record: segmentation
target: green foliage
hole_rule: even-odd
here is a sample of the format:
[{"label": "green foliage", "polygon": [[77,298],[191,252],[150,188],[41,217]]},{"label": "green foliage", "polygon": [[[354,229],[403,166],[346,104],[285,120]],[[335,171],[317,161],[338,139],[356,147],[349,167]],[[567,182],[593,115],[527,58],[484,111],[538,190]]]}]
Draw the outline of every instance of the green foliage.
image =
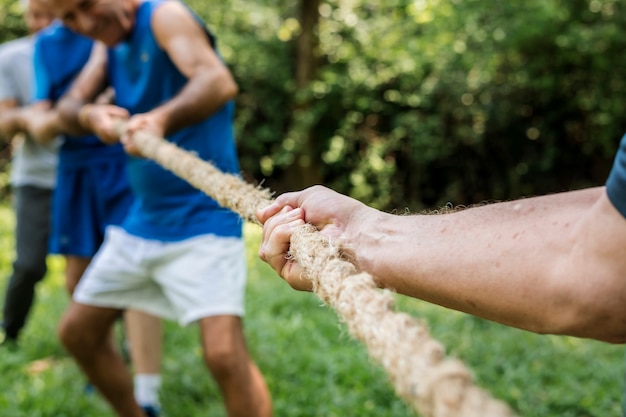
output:
[{"label": "green foliage", "polygon": [[[27,35],[27,30],[24,23],[22,15],[22,8],[17,0],[0,0],[0,22],[3,22],[0,26],[0,44],[23,36]],[[9,181],[10,163],[11,154],[12,150],[10,145],[4,141],[0,141],[0,201],[6,201],[10,193]]]},{"label": "green foliage", "polygon": [[0,20],[2,23],[0,26],[0,43],[2,43],[28,34],[22,17],[23,13],[22,8],[18,0],[0,0]]},{"label": "green foliage", "polygon": [[[234,0],[209,8],[200,3],[192,3],[222,38],[222,48],[241,86],[237,127],[242,164],[247,175],[282,190],[304,151],[308,161],[319,161],[325,184],[381,208],[410,207],[414,209],[447,203],[464,204],[579,188],[604,183],[625,124],[619,117],[624,113],[626,87],[619,69],[625,65],[623,28],[626,18],[616,0],[489,2],[474,0],[387,1],[379,2],[328,0],[321,5],[317,56],[321,65],[316,78],[305,89],[295,90],[293,79],[295,41],[300,29],[292,2]],[[304,145],[309,136],[316,138],[312,148]]]},{"label": "green foliage", "polygon": [[[249,224],[245,229],[248,248],[249,282],[247,292],[246,334],[250,350],[266,379],[272,395],[276,416],[320,417],[406,417],[414,414],[396,395],[381,367],[369,358],[363,345],[351,338],[332,310],[322,305],[314,294],[295,292],[275,275],[256,255],[261,229]],[[623,369],[623,347],[567,337],[541,336],[506,327],[404,297],[397,296],[397,308],[429,323],[433,336],[448,347],[449,355],[462,359],[475,374],[478,385],[509,404],[523,417],[602,417],[619,415]],[[0,414],[4,417],[103,417],[113,415],[106,403],[96,394],[86,394],[84,390],[86,379],[60,346],[55,335],[56,325],[68,302],[63,283],[63,263],[60,258],[50,257],[50,274],[39,286],[34,310],[17,351],[0,350]],[[183,328],[169,321],[165,326],[162,400],[165,416],[208,417],[225,415],[219,391],[202,363],[197,330],[194,326]],[[5,206],[0,206],[0,289],[4,289],[12,258],[12,212]]]},{"label": "green foliage", "polygon": [[[301,32],[298,2],[283,0],[230,0],[219,2],[189,0],[189,4],[218,36],[218,46],[240,85],[236,129],[243,173],[248,180],[262,182],[279,193],[289,187],[309,185],[296,168],[303,164],[311,165],[325,184],[380,208],[417,210],[447,203],[462,204],[552,192],[603,184],[626,124],[620,116],[626,111],[626,84],[619,69],[626,65],[624,53],[626,19],[621,2],[614,0],[487,2],[479,0],[398,0],[379,2],[360,0],[328,0],[321,2],[315,56],[319,68],[312,82],[304,88],[295,87],[296,42]],[[0,0],[0,41],[25,34],[16,0]]]}]

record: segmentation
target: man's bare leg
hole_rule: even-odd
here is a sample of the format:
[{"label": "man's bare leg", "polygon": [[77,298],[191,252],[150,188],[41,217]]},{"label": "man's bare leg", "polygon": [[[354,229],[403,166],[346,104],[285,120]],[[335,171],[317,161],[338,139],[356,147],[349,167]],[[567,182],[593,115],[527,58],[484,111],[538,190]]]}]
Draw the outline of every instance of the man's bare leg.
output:
[{"label": "man's bare leg", "polygon": [[223,316],[205,317],[199,321],[205,360],[223,395],[228,417],[272,417],[272,406],[270,394],[263,377],[257,366],[250,358],[245,341],[241,319],[235,316]]},{"label": "man's bare leg", "polygon": [[161,381],[160,370],[162,351],[162,323],[160,318],[135,310],[126,310],[125,315],[125,324],[131,359],[134,371],[134,386],[135,398],[140,405],[158,407],[159,403],[158,395]]},{"label": "man's bare leg", "polygon": [[77,362],[91,382],[108,401],[119,417],[146,417],[137,404],[134,397],[132,378],[121,356],[112,344],[110,336],[113,324],[121,314],[120,310],[90,306],[72,302],[61,320],[58,331],[59,337],[64,346]]},{"label": "man's bare leg", "polygon": [[87,268],[92,258],[90,257],[80,257],[72,255],[65,255],[66,267],[66,288],[71,297],[82,276],[84,272]]}]

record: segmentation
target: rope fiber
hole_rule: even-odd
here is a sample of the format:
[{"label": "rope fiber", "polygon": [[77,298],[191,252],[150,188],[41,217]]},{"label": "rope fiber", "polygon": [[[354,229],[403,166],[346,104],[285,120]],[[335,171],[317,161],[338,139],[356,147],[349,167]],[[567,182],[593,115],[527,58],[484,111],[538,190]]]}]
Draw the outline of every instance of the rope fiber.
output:
[{"label": "rope fiber", "polygon": [[[357,271],[354,265],[342,258],[338,249],[330,245],[327,239],[311,225],[305,225],[297,229],[291,240],[290,256],[302,266],[308,279],[312,279],[314,291],[320,299],[332,307],[347,326],[350,334],[365,345],[370,356],[386,370],[398,396],[404,399],[422,417],[514,417],[513,413],[506,404],[491,397],[489,393],[476,386],[472,375],[461,361],[446,357],[443,345],[431,336],[426,323],[415,320],[407,314],[393,311],[394,300],[391,291],[378,289],[371,275]],[[223,173],[210,163],[164,139],[145,132],[137,132],[132,139],[142,154],[210,196],[222,206],[235,212],[245,220],[259,224],[254,213],[272,202],[271,191],[247,183],[235,175]]]}]

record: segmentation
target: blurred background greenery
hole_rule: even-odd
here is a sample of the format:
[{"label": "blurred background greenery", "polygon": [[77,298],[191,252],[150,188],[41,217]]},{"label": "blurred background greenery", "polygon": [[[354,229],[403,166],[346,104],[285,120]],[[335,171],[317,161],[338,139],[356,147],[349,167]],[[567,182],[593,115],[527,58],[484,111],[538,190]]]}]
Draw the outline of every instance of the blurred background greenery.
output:
[{"label": "blurred background greenery", "polygon": [[[419,209],[451,203],[457,205],[548,193],[604,184],[626,123],[622,115],[626,104],[626,86],[623,72],[626,65],[626,14],[620,13],[624,3],[614,0],[527,0],[523,2],[468,0],[219,0],[188,0],[189,4],[218,36],[218,46],[240,84],[237,119],[237,135],[244,177],[279,192],[322,183],[382,209]],[[25,34],[15,0],[0,0],[0,42]]]}]

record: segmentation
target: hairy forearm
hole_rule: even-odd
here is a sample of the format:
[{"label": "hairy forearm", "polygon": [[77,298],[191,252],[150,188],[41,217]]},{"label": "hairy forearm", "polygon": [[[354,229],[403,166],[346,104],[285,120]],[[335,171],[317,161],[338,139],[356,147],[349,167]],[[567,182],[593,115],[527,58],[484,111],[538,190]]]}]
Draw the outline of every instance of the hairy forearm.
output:
[{"label": "hairy forearm", "polygon": [[[615,285],[614,277],[590,276],[602,262],[602,255],[595,252],[589,243],[602,238],[597,231],[587,225],[590,213],[608,208],[593,209],[604,192],[602,187],[587,190],[495,204],[442,215],[394,216],[383,214],[371,224],[371,229],[360,232],[356,254],[360,265],[374,275],[380,285],[414,297],[510,325],[542,333],[559,333],[607,339],[611,336],[594,334],[594,314],[603,315],[601,308],[587,311],[588,318],[582,318],[581,309],[597,307],[588,301],[596,292],[599,298],[607,295],[598,293],[598,286]],[[622,330],[616,322],[614,333]]]}]

